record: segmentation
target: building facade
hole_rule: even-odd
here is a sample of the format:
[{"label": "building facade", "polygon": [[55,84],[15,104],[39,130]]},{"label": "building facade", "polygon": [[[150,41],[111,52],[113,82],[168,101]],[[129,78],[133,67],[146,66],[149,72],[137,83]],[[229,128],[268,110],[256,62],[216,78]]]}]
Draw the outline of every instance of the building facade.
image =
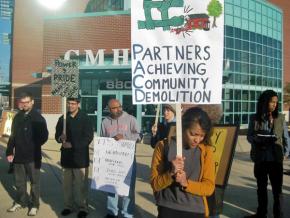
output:
[{"label": "building facade", "polygon": [[[121,100],[124,110],[136,116],[143,132],[149,132],[155,117],[155,105],[133,105],[131,95],[130,38],[130,0],[121,1],[107,0],[98,1],[92,0],[71,0],[59,11],[47,11],[39,5],[35,6],[35,1],[31,0],[24,1],[16,0],[14,6],[22,12],[15,15],[13,62],[12,82],[13,90],[12,99],[15,103],[20,92],[28,89],[36,95],[37,107],[41,109],[44,114],[54,126],[57,118],[61,113],[61,98],[51,96],[50,78],[37,79],[32,77],[32,73],[48,71],[54,59],[68,57],[79,60],[80,82],[82,109],[90,115],[98,132],[102,118],[108,114],[107,102],[110,98],[115,97]],[[271,88],[278,92],[282,97],[283,71],[283,14],[282,10],[266,1],[254,0],[225,0],[225,36],[224,59],[223,92],[223,112],[222,123],[239,123],[245,128],[248,123],[249,115],[255,112],[257,98],[263,90]],[[24,18],[23,14],[30,14]]]},{"label": "building facade", "polygon": [[[283,93],[283,34],[283,13],[281,9],[266,1],[244,0],[225,0],[225,30],[224,67],[223,104],[223,108],[224,114],[222,123],[241,123],[242,127],[247,125],[249,120],[249,115],[255,112],[257,99],[261,92],[267,89],[272,89],[279,93],[279,99],[282,99]],[[282,107],[282,100],[279,106]]]}]

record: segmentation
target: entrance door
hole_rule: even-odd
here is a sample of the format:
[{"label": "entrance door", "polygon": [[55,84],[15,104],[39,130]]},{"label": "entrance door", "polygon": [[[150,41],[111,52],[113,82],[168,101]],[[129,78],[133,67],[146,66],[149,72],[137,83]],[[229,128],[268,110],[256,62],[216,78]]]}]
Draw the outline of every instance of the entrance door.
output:
[{"label": "entrance door", "polygon": [[113,98],[114,98],[118,99],[123,107],[123,110],[127,112],[127,113],[136,117],[139,127],[141,124],[141,105],[133,105],[132,102],[132,94],[130,90],[99,90],[98,93],[98,111],[97,115],[98,115],[97,131],[98,135],[99,135],[101,127],[101,123],[104,118],[110,114],[108,106],[108,101]]}]

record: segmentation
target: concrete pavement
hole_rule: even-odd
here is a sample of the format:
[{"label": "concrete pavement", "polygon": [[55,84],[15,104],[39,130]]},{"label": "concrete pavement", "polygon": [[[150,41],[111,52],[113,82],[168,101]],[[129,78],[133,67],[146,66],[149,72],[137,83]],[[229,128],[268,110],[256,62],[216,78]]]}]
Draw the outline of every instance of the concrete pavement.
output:
[{"label": "concrete pavement", "polygon": [[[253,174],[253,165],[249,158],[249,145],[246,141],[244,136],[239,136],[235,156],[233,163],[228,186],[225,192],[223,213],[221,216],[222,218],[229,217],[238,218],[254,212],[256,208],[256,183]],[[43,163],[41,171],[41,202],[40,209],[36,217],[41,218],[48,218],[61,217],[60,212],[63,208],[63,202],[61,182],[62,182],[61,171],[59,163],[60,158],[59,145],[53,140],[49,140],[43,147]],[[149,184],[149,176],[152,153],[153,151],[149,145],[142,144],[138,144],[137,149],[137,171],[136,194],[136,218],[151,218],[156,217],[157,212],[153,197],[151,188]],[[13,196],[15,196],[13,176],[7,173],[8,167],[5,156],[6,144],[7,139],[2,138],[0,141],[0,178],[1,182],[0,187],[0,218],[18,218],[27,216],[27,208],[13,213],[7,213],[6,210],[11,206]],[[101,191],[90,190],[89,195],[89,201],[90,209],[88,217],[101,218],[106,214],[106,195]],[[290,209],[289,205],[290,199],[290,176],[284,176],[284,185],[283,189],[285,201],[283,205],[286,217],[290,217]],[[272,203],[271,192],[269,189],[269,212],[272,211],[271,207]],[[290,161],[286,161],[284,167],[290,169]],[[76,217],[76,213],[66,217]],[[91,148],[91,155],[94,149]],[[271,212],[268,217],[272,217]]]}]

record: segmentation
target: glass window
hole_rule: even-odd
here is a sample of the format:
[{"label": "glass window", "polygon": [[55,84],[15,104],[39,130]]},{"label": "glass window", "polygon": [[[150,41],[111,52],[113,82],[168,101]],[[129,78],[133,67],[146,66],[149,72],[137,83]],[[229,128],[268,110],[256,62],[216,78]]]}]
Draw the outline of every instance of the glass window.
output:
[{"label": "glass window", "polygon": [[241,40],[237,39],[235,39],[235,49],[237,49],[241,50]]},{"label": "glass window", "polygon": [[261,3],[256,2],[256,11],[259,13],[263,12],[262,11]]},{"label": "glass window", "polygon": [[249,2],[249,8],[255,11],[255,2],[251,0]]},{"label": "glass window", "polygon": [[[234,64],[234,68],[235,70],[233,71],[240,72],[241,72],[241,63],[239,62],[235,62]],[[241,79],[240,80],[240,76],[241,75],[237,74],[235,76],[235,82],[236,82],[240,83]]]},{"label": "glass window", "polygon": [[241,18],[237,17],[234,17],[234,26],[237,28],[241,28]]},{"label": "glass window", "polygon": [[223,104],[223,110],[226,112],[233,112],[233,102],[231,101],[224,101]]},{"label": "glass window", "polygon": [[226,38],[226,47],[229,48],[234,48],[234,42],[233,38],[227,37]]},{"label": "glass window", "polygon": [[225,89],[224,93],[225,91],[225,100],[232,100],[233,98],[233,90],[231,89]]},{"label": "glass window", "polygon": [[250,41],[255,42],[256,42],[256,33],[252,32],[250,32]]},{"label": "glass window", "polygon": [[249,15],[249,20],[251,21],[255,21],[255,19],[256,21],[255,12],[250,10]]},{"label": "glass window", "polygon": [[250,85],[256,85],[255,80],[256,79],[255,75],[250,75]]},{"label": "glass window", "polygon": [[250,52],[252,53],[256,53],[257,52],[256,49],[256,45],[257,47],[256,43],[251,42],[250,45]]},{"label": "glass window", "polygon": [[257,42],[261,44],[262,44],[262,35],[261,34],[257,34],[256,37]]},{"label": "glass window", "polygon": [[249,38],[249,31],[245,30],[242,30],[242,38],[243,40],[247,40],[248,42]]},{"label": "glass window", "polygon": [[267,7],[264,5],[262,5],[262,13],[263,15],[267,15]]},{"label": "glass window", "polygon": [[88,114],[96,114],[97,112],[97,101],[98,103],[97,97],[82,97],[81,102],[81,106],[82,110]]},{"label": "glass window", "polygon": [[234,53],[232,49],[226,49],[226,52],[225,59],[229,59],[234,60]]},{"label": "glass window", "polygon": [[229,124],[233,123],[233,115],[231,114],[226,114],[225,116],[224,114],[225,123]]},{"label": "glass window", "polygon": [[248,9],[244,9],[243,7],[242,12],[243,21],[246,19],[248,19]]},{"label": "glass window", "polygon": [[251,101],[255,101],[256,99],[255,95],[255,91],[250,91],[250,99]]},{"label": "glass window", "polygon": [[261,76],[257,76],[256,79],[256,85],[261,86],[262,84],[262,77]]},{"label": "glass window", "polygon": [[251,63],[255,64],[256,62],[256,55],[251,53],[250,56],[250,63]]},{"label": "glass window", "polygon": [[225,17],[225,24],[231,26],[233,26],[233,16],[226,14]]},{"label": "glass window", "polygon": [[241,51],[237,50],[235,50],[235,60],[237,61],[241,61]]},{"label": "glass window", "polygon": [[[248,114],[242,114],[242,124],[248,124],[249,120],[248,120]],[[245,112],[248,112],[248,110],[245,111]],[[244,110],[243,110],[244,111]]]},{"label": "glass window", "polygon": [[242,49],[245,51],[249,51],[249,42],[247,41],[243,41],[242,44]]},{"label": "glass window", "polygon": [[82,95],[91,95],[92,93],[91,89],[92,87],[91,80],[87,79],[83,79],[82,81],[81,79],[81,87],[80,87],[82,91]]},{"label": "glass window", "polygon": [[250,21],[249,22],[249,29],[251,32],[255,32],[255,25],[256,27],[255,22],[251,21]]},{"label": "glass window", "polygon": [[[255,112],[256,110],[256,102],[250,102],[250,112]],[[254,100],[255,100],[255,99],[254,98]]]},{"label": "glass window", "polygon": [[233,27],[229,26],[226,26],[226,36],[231,36],[231,37],[235,34],[233,33],[234,31]]},{"label": "glass window", "polygon": [[225,14],[227,14],[232,15],[233,13],[233,5],[231,4],[224,4],[225,10]]},{"label": "glass window", "polygon": [[262,75],[262,66],[257,66],[256,69],[256,75]]},{"label": "glass window", "polygon": [[248,63],[249,61],[249,53],[247,52],[241,52],[241,61],[246,62]]},{"label": "glass window", "polygon": [[234,90],[234,96],[235,96],[234,100],[241,100],[242,99],[241,90]]},{"label": "glass window", "polygon": [[248,8],[248,0],[242,0],[241,3],[242,3],[242,7],[246,8],[247,10]]},{"label": "glass window", "polygon": [[[249,79],[248,75],[242,74],[241,76],[242,82],[240,83],[248,85],[249,84],[248,77]],[[247,65],[246,63],[245,65],[245,69],[243,69],[244,64],[242,64],[242,72],[248,73],[247,72],[246,64]]]},{"label": "glass window", "polygon": [[241,8],[239,7],[234,6],[234,16],[240,17],[241,15]]},{"label": "glass window", "polygon": [[257,57],[257,61],[256,59],[257,63],[257,64],[261,65],[262,63],[262,56],[260,55],[255,56]]},{"label": "glass window", "polygon": [[280,49],[282,49],[282,45],[281,41],[277,41],[278,47],[278,49],[282,50]]},{"label": "glass window", "polygon": [[258,54],[262,54],[262,45],[261,44],[257,44],[257,52]]},{"label": "glass window", "polygon": [[240,112],[241,110],[241,102],[234,102],[234,111],[236,112]]},{"label": "glass window", "polygon": [[256,65],[254,64],[250,64],[250,69],[249,73],[251,74],[255,74],[256,72]]},{"label": "glass window", "polygon": [[262,23],[262,15],[260,13],[256,13],[256,22],[260,24]]},{"label": "glass window", "polygon": [[240,40],[241,36],[241,29],[237,28],[234,29],[235,31],[234,35],[235,33],[235,38],[239,38]]},{"label": "glass window", "polygon": [[249,29],[249,23],[247,19],[242,19],[242,29]]}]

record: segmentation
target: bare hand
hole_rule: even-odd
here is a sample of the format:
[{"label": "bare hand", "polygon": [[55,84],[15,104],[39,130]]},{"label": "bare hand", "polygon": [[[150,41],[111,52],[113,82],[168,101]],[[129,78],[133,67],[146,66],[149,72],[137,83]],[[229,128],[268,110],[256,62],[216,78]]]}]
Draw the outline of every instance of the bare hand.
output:
[{"label": "bare hand", "polygon": [[63,144],[62,142],[62,147],[65,148],[72,148],[72,144],[69,142],[64,142]]},{"label": "bare hand", "polygon": [[171,161],[172,165],[172,169],[171,173],[174,174],[175,174],[180,171],[183,171],[184,167],[184,162],[185,158],[180,156],[176,156],[176,158],[175,159]]},{"label": "bare hand", "polygon": [[8,162],[11,163],[13,162],[14,156],[12,155],[10,155],[6,157]]},{"label": "bare hand", "polygon": [[155,135],[156,137],[157,131],[157,124],[154,124],[151,129],[152,133],[153,138]]},{"label": "bare hand", "polygon": [[118,134],[113,137],[113,138],[117,141],[125,138],[124,137],[122,134]]},{"label": "bare hand", "polygon": [[187,180],[185,171],[182,170],[182,171],[177,172],[176,176],[175,177],[175,181],[181,185],[182,187],[186,187],[188,186],[188,182]]},{"label": "bare hand", "polygon": [[63,134],[63,132],[60,137],[59,136],[60,141],[64,143],[64,141],[65,143],[67,139],[66,134]]}]

